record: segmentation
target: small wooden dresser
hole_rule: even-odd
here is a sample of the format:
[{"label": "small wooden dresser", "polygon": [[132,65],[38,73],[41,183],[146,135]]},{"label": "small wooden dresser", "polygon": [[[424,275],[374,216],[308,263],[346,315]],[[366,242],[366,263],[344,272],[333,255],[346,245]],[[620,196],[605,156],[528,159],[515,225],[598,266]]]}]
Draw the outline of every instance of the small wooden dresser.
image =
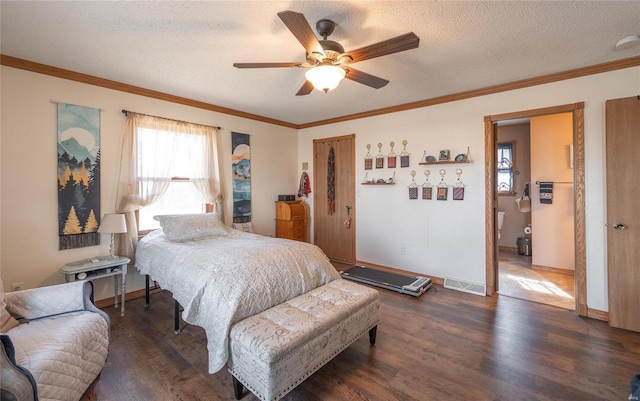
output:
[{"label": "small wooden dresser", "polygon": [[298,200],[294,201],[276,201],[276,237],[290,239],[299,241],[308,242],[307,213],[307,206],[305,202]]}]

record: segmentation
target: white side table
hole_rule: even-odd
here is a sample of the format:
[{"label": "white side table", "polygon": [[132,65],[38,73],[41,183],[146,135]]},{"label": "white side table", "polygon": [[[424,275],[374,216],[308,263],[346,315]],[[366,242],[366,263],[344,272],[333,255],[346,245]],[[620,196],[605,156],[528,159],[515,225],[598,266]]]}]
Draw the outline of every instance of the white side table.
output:
[{"label": "white side table", "polygon": [[118,308],[118,276],[121,276],[122,287],[121,312],[121,316],[125,316],[125,302],[127,266],[131,259],[119,256],[112,257],[108,255],[66,263],[60,270],[65,276],[67,282],[79,280],[93,280],[101,278],[114,276],[114,307]]}]

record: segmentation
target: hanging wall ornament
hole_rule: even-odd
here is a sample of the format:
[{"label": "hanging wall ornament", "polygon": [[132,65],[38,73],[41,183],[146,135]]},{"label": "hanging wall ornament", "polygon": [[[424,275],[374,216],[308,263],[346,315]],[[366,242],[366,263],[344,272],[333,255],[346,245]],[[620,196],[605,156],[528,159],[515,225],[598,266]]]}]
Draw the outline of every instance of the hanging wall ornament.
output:
[{"label": "hanging wall ornament", "polygon": [[409,154],[406,150],[406,146],[408,142],[407,140],[403,140],[402,145],[403,143],[403,150],[400,155],[401,167],[409,167],[410,163],[409,162]]},{"label": "hanging wall ornament", "polygon": [[378,147],[379,151],[376,157],[376,167],[377,169],[382,168],[384,168],[384,156],[381,151],[382,147],[382,143],[378,143]]},{"label": "hanging wall ornament", "polygon": [[458,168],[459,169],[456,169],[457,180],[456,181],[453,185],[453,200],[462,200],[464,199],[464,195],[465,185],[460,179],[460,177],[462,173],[462,169]]},{"label": "hanging wall ornament", "polygon": [[370,152],[371,145],[369,144],[367,144],[367,154],[365,155],[364,166],[365,170],[371,170],[373,165],[373,161]]},{"label": "hanging wall ornament", "polygon": [[448,186],[444,179],[446,172],[444,169],[440,169],[441,180],[437,187],[437,200],[442,200],[446,201],[448,196]]},{"label": "hanging wall ornament", "polygon": [[391,150],[387,157],[387,164],[388,168],[396,168],[396,165],[397,157],[393,150],[395,144],[392,140],[390,143]]},{"label": "hanging wall ornament", "polygon": [[329,151],[327,163],[327,204],[328,208],[327,211],[328,215],[333,215],[335,212],[335,159],[334,150],[332,146],[331,146]]},{"label": "hanging wall ornament", "polygon": [[425,169],[424,174],[427,177],[422,185],[422,199],[425,200],[431,200],[432,198],[432,185],[429,180],[430,171]]},{"label": "hanging wall ornament", "polygon": [[418,197],[418,186],[415,181],[415,177],[416,173],[415,171],[411,171],[410,174],[412,176],[412,180],[409,186],[408,185],[409,195],[409,199],[417,199]]}]

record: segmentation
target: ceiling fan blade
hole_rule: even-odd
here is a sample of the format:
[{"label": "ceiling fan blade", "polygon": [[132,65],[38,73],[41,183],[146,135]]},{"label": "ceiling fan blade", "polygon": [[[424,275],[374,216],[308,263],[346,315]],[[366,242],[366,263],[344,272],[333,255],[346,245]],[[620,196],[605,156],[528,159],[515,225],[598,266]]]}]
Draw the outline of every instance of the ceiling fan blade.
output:
[{"label": "ceiling fan blade", "polygon": [[389,81],[379,77],[357,70],[349,66],[346,68],[347,72],[344,78],[346,78],[373,88],[378,89],[383,87],[389,83]]},{"label": "ceiling fan blade", "polygon": [[282,21],[303,46],[309,54],[318,54],[320,60],[326,57],[324,50],[320,44],[313,31],[303,14],[291,11],[283,11],[278,13],[278,15]]},{"label": "ceiling fan blade", "polygon": [[301,62],[266,62],[264,63],[234,63],[233,66],[237,68],[271,68],[292,67],[296,67],[300,66]]},{"label": "ceiling fan blade", "polygon": [[390,39],[370,45],[351,51],[345,52],[344,55],[351,57],[353,63],[382,56],[417,48],[419,45],[419,37],[412,32]]},{"label": "ceiling fan blade", "polygon": [[296,96],[302,96],[310,94],[313,90],[314,88],[313,84],[309,81],[305,81],[305,82],[296,94]]}]

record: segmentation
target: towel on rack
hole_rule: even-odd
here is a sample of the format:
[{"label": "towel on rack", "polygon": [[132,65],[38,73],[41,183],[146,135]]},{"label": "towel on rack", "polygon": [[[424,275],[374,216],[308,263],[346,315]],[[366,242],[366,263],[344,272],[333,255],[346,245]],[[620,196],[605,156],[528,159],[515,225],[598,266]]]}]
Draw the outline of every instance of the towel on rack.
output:
[{"label": "towel on rack", "polygon": [[520,211],[524,213],[532,211],[531,210],[531,204],[529,194],[529,182],[526,182],[522,197],[516,199],[516,202]]},{"label": "towel on rack", "polygon": [[552,204],[553,196],[553,182],[540,182],[539,185],[540,187],[539,191],[540,199],[540,203],[545,204]]}]

